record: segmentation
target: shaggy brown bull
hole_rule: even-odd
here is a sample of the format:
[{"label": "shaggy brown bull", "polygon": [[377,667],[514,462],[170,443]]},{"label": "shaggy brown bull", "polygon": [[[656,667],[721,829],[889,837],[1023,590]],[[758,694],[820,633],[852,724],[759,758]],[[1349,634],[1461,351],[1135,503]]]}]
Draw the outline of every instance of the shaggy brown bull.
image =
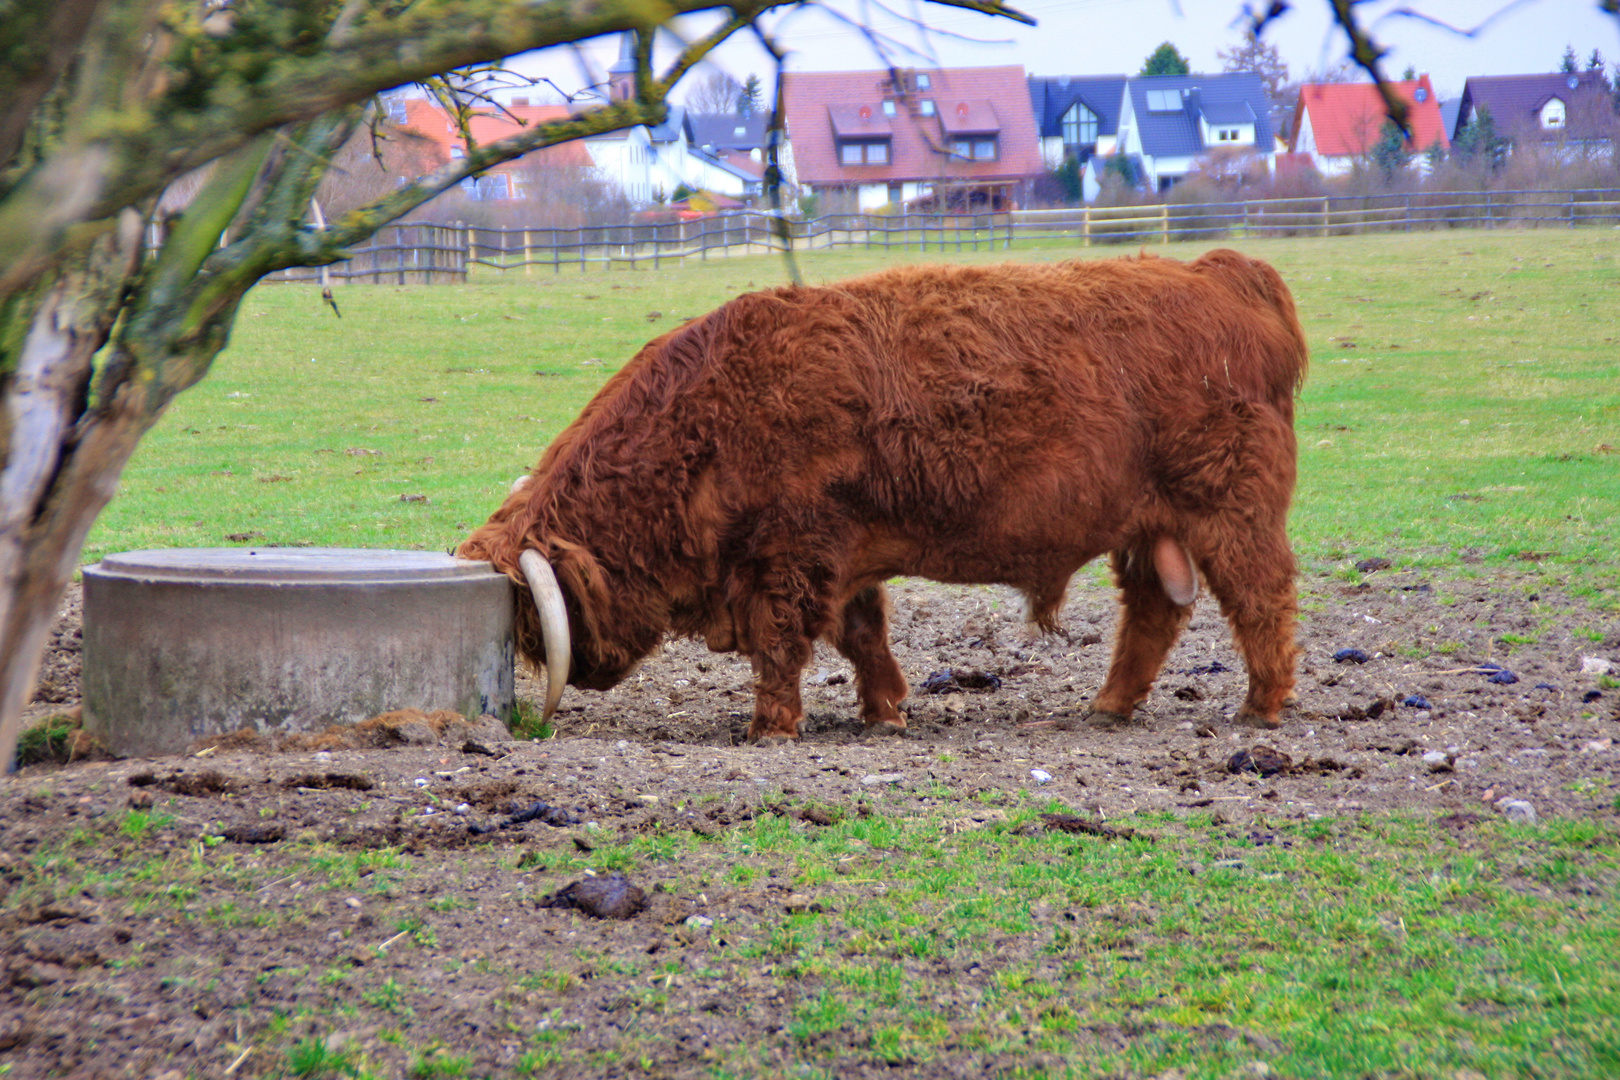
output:
[{"label": "shaggy brown bull", "polygon": [[1031,620],[1052,629],[1070,578],[1086,561],[1110,552],[1123,610],[1108,678],[1091,707],[1096,722],[1121,723],[1144,698],[1188,617],[1202,576],[1228,619],[1250,675],[1240,720],[1273,728],[1294,683],[1295,566],[1284,526],[1297,468],[1292,403],[1306,369],[1306,346],[1289,292],[1272,267],[1231,251],[1214,251],[1188,264],[1152,257],[1041,266],[909,266],[826,287],[786,287],[742,296],[644,346],[546,451],[533,473],[458,550],[529,584],[537,604],[519,604],[518,649],[548,671],[548,717],[565,684],[609,689],[670,634],[701,637],[712,650],[748,653],[758,679],[750,740],[796,738],[802,715],[799,679],[817,638],[829,640],[854,666],[861,715],[868,729],[900,730],[907,683],[889,648],[885,579],[905,574],[958,583],[1004,583],[1023,591]]}]

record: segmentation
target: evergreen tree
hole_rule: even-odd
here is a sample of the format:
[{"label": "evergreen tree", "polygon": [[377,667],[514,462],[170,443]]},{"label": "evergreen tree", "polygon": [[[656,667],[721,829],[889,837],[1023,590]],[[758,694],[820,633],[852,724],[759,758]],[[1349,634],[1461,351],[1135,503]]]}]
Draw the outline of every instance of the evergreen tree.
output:
[{"label": "evergreen tree", "polygon": [[1461,163],[1471,165],[1482,165],[1494,172],[1504,163],[1509,141],[1499,135],[1489,109],[1481,107],[1452,141],[1452,156]]},{"label": "evergreen tree", "polygon": [[1163,43],[1147,58],[1139,75],[1144,76],[1177,75],[1186,75],[1190,73],[1190,63],[1176,48],[1173,44],[1167,41]]},{"label": "evergreen tree", "polygon": [[750,73],[737,97],[737,111],[744,116],[752,116],[760,110],[763,97],[763,89],[761,81],[757,74]]},{"label": "evergreen tree", "polygon": [[1379,140],[1371,150],[1371,157],[1386,184],[1391,184],[1407,168],[1411,155],[1407,149],[1405,136],[1393,121],[1385,120]]},{"label": "evergreen tree", "polygon": [[1579,62],[1578,57],[1572,45],[1567,45],[1561,58],[1559,72],[1566,74],[1575,74],[1579,72]]}]

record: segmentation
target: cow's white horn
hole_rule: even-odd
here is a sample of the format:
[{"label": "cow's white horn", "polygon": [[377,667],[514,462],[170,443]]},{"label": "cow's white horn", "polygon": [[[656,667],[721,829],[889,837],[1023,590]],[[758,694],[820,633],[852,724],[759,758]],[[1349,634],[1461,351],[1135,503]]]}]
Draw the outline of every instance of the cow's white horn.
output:
[{"label": "cow's white horn", "polygon": [[546,651],[547,690],[543,717],[548,722],[556,710],[568,678],[571,649],[569,626],[563,595],[551,566],[538,552],[531,549],[521,553],[519,564],[528,582],[539,617]]}]

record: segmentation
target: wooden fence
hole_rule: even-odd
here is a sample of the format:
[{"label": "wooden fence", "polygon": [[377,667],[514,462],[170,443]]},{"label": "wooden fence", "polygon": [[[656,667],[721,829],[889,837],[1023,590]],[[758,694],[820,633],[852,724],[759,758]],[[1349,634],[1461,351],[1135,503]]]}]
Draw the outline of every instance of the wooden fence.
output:
[{"label": "wooden fence", "polygon": [[[1082,246],[1270,236],[1330,236],[1371,232],[1474,228],[1620,225],[1620,189],[1558,191],[1426,192],[1372,196],[1325,196],[1199,204],[1155,204],[1120,207],[1088,207],[975,214],[839,214],[804,220],[782,219],[757,211],[740,211],[696,220],[569,228],[493,228],[456,224],[411,223],[389,226],[327,271],[331,279],[403,284],[465,281],[472,267],[525,274],[650,266],[732,255],[845,248],[915,251],[1008,250],[1034,241]],[[296,268],[275,274],[271,280],[317,281],[320,268]]]}]

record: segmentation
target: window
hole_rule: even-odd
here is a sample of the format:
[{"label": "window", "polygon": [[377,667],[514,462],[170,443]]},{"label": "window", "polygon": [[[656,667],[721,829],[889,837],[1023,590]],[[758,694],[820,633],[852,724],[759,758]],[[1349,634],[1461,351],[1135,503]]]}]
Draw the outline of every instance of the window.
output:
[{"label": "window", "polygon": [[1182,100],[1179,90],[1147,90],[1146,95],[1147,107],[1150,112],[1168,112],[1179,111],[1182,107]]},{"label": "window", "polygon": [[1543,129],[1558,129],[1565,127],[1566,113],[1563,101],[1553,98],[1543,107],[1541,117]]},{"label": "window", "polygon": [[1236,142],[1240,141],[1240,130],[1236,128],[1218,128],[1215,133],[1217,141],[1222,142]]},{"label": "window", "polygon": [[931,99],[924,99],[919,102],[919,109],[920,115],[927,117],[936,116],[936,110],[935,102]]},{"label": "window", "polygon": [[894,117],[897,113],[896,102],[892,99],[885,99],[882,105],[883,114],[888,117]]},{"label": "window", "polygon": [[885,165],[889,163],[889,143],[885,141],[847,141],[839,144],[839,159],[841,164],[846,166],[861,165]]},{"label": "window", "polygon": [[452,147],[450,150],[450,155],[452,159],[461,159],[465,157],[465,150],[461,147]]},{"label": "window", "polygon": [[1095,144],[1098,138],[1099,122],[1097,115],[1082,103],[1076,101],[1063,115],[1061,120],[1062,142],[1067,146],[1074,146]]},{"label": "window", "polygon": [[925,73],[918,73],[916,76],[916,86],[918,90],[927,90],[931,88],[930,76]]},{"label": "window", "polygon": [[952,155],[965,160],[978,160],[985,161],[997,159],[997,140],[990,138],[979,138],[977,139],[956,139],[951,146]]}]

